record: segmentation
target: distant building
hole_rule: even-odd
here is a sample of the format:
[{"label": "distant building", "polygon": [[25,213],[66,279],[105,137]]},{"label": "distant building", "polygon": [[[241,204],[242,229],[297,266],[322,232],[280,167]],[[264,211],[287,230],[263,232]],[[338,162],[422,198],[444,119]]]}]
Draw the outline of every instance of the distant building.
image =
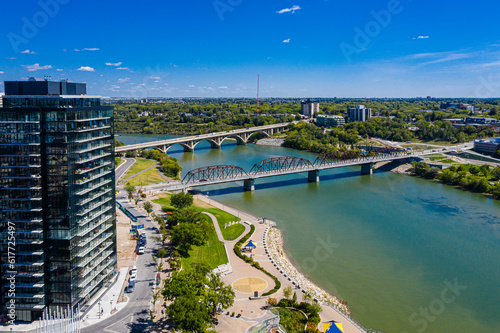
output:
[{"label": "distant building", "polygon": [[318,126],[329,127],[337,127],[341,126],[345,124],[345,120],[344,117],[337,115],[328,115],[318,114],[316,118],[316,123]]},{"label": "distant building", "polygon": [[363,105],[359,105],[355,108],[348,108],[347,113],[347,117],[349,122],[359,121],[364,122],[362,121],[367,121],[371,119],[371,109],[367,108]]},{"label": "distant building", "polygon": [[315,113],[318,113],[319,111],[319,102],[308,99],[309,100],[303,101],[301,103],[301,114],[306,116],[309,117],[313,117]]},{"label": "distant building", "polygon": [[2,98],[4,95],[4,93],[0,93],[0,108],[3,107],[3,98]]},{"label": "distant building", "polygon": [[500,130],[500,121],[494,118],[476,117],[467,117],[460,119],[444,119],[444,121],[449,121],[455,128],[459,128],[464,127],[470,125],[480,129],[484,127],[488,127],[496,131]]},{"label": "distant building", "polygon": [[440,109],[457,108],[458,108],[459,105],[456,103],[452,103],[451,101],[447,101],[449,102],[443,103],[440,105]]},{"label": "distant building", "polygon": [[500,138],[495,138],[491,139],[486,139],[474,140],[474,150],[479,152],[494,153],[500,148]]}]

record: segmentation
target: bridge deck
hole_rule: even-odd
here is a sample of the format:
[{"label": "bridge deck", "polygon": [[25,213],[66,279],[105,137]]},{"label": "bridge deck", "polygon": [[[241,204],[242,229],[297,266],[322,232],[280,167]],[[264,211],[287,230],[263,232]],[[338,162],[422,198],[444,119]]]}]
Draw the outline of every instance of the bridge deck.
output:
[{"label": "bridge deck", "polygon": [[390,156],[376,157],[367,159],[351,160],[343,162],[331,163],[319,165],[313,165],[295,169],[266,172],[248,173],[247,175],[243,175],[236,177],[215,179],[204,181],[200,181],[185,183],[175,183],[165,184],[164,190],[174,191],[183,190],[192,187],[205,186],[252,179],[254,180],[262,178],[300,173],[312,171],[317,171],[345,167],[389,161],[418,157],[421,154],[403,154],[396,156]]}]

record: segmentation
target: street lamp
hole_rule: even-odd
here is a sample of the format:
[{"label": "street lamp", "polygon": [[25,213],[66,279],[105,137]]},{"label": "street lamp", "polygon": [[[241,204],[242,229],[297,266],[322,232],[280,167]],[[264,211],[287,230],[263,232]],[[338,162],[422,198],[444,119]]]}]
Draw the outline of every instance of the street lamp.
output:
[{"label": "street lamp", "polygon": [[[113,301],[111,298],[110,303],[110,314],[112,314],[112,305]],[[114,298],[114,295],[113,296]]]},{"label": "street lamp", "polygon": [[99,307],[99,314],[98,312],[99,316],[99,320],[101,317],[101,301],[100,299],[98,303]]}]

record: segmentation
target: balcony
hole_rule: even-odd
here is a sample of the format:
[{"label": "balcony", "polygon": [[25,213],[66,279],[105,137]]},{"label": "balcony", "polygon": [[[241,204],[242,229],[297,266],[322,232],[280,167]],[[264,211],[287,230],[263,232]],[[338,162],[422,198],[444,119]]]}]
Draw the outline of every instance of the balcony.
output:
[{"label": "balcony", "polygon": [[[23,294],[19,293],[15,293],[13,297],[6,296],[4,297],[9,299],[13,298],[15,299],[28,298],[38,298],[40,299],[45,297],[45,294],[43,293],[33,293],[27,294],[29,293]],[[16,307],[17,309],[17,305],[16,303]]]},{"label": "balcony", "polygon": [[70,120],[76,122],[93,121],[100,120],[111,119],[111,117],[101,117],[97,118],[83,119],[72,119],[74,120],[68,119],[68,121]]},{"label": "balcony", "polygon": [[86,178],[78,180],[77,180],[73,183],[76,185],[83,185],[89,182],[99,178],[106,175],[110,174],[113,170],[110,169],[110,170],[105,171],[90,177],[91,178]]},{"label": "balcony", "polygon": [[74,153],[84,153],[101,148],[111,147],[111,144],[104,144],[100,145],[84,149],[80,150],[74,151]]},{"label": "balcony", "polygon": [[[94,273],[89,276],[82,281],[78,284],[78,287],[81,288],[85,287],[89,282],[106,269],[115,259],[113,258],[106,258],[109,260],[107,260],[99,266],[95,266],[97,267],[93,270]],[[93,286],[97,285],[100,281],[93,284]]]},{"label": "balcony", "polygon": [[110,128],[112,127],[108,125],[103,125],[105,126],[93,126],[85,128],[78,129],[71,131],[75,133],[81,133],[96,130],[100,130]]},{"label": "balcony", "polygon": [[100,155],[94,156],[91,157],[84,160],[79,160],[74,162],[74,164],[82,164],[86,163],[102,158],[109,156],[113,153],[110,151],[111,152],[104,153]]},{"label": "balcony", "polygon": [[84,168],[76,170],[75,171],[74,173],[77,174],[84,174],[86,173],[97,169],[108,165],[111,165],[111,162],[107,162],[103,163],[91,168]]},{"label": "balcony", "polygon": [[95,140],[107,138],[110,138],[111,136],[111,134],[106,134],[108,135],[104,135],[90,138],[86,139],[79,140],[73,141],[76,143],[80,143],[89,142]]},{"label": "balcony", "polygon": [[[99,278],[91,284],[88,286],[78,294],[81,298],[85,297],[87,295],[97,286],[105,279],[106,279],[113,270],[113,269],[114,268],[108,267],[99,274]],[[113,264],[111,260],[109,264]]]},{"label": "balcony", "polygon": [[[90,222],[94,222],[94,224],[97,224],[110,219],[114,216],[110,214],[106,215],[103,216],[103,213],[107,212],[105,211],[101,211],[101,214],[99,214],[95,215],[92,219],[88,219],[80,222],[80,223],[77,222],[78,227],[77,228],[77,233],[79,229],[83,231],[88,230],[89,227],[85,227],[86,225],[92,223]],[[94,221],[94,220],[96,217],[100,217],[99,219]]]},{"label": "balcony", "polygon": [[36,175],[17,176],[12,176],[6,175],[8,176],[4,176],[1,178],[8,179],[41,179],[41,175],[40,174],[36,174]]},{"label": "balcony", "polygon": [[111,192],[112,190],[113,189],[109,188],[104,190],[93,194],[94,195],[90,198],[88,198],[78,203],[76,203],[77,205],[82,206],[98,198],[107,193]]},{"label": "balcony", "polygon": [[[45,285],[43,281],[40,282],[31,283],[27,283],[17,282],[15,284],[16,288],[24,288],[22,287],[31,288],[41,288]],[[10,286],[10,283],[5,285],[3,286],[7,288],[11,287]]]},{"label": "balcony", "polygon": [[77,275],[81,278],[85,278],[84,277],[91,272],[101,264],[105,259],[109,259],[109,255],[114,251],[106,251],[105,253],[108,255],[102,255],[98,257],[95,257],[93,258],[97,260],[91,264],[93,266],[88,266],[84,269],[80,270],[79,274]]},{"label": "balcony", "polygon": [[112,242],[110,242],[103,244],[103,247],[96,248],[94,253],[86,259],[77,264],[78,265],[76,266],[81,268],[86,267],[89,262],[93,260],[101,254],[102,254],[103,257],[108,257],[112,252],[113,254],[113,250],[104,250],[112,244]]},{"label": "balcony", "polygon": [[[81,208],[76,214],[78,216],[82,216],[90,212],[94,209],[103,205],[113,199],[112,197],[108,197],[108,198],[104,200],[90,205],[86,207],[86,209]],[[81,203],[78,205],[82,205]]]},{"label": "balcony", "polygon": [[105,180],[94,185],[89,188],[85,189],[75,193],[77,195],[83,195],[91,191],[109,183],[113,180],[110,179]]},{"label": "balcony", "polygon": [[89,229],[82,231],[79,235],[84,234],[82,235],[89,234],[91,235],[86,237],[86,239],[80,241],[77,245],[79,247],[84,247],[90,242],[91,242],[97,238],[107,230],[111,228],[113,224],[109,223],[111,224],[104,224],[102,228],[100,229]]},{"label": "balcony", "polygon": [[100,239],[93,241],[88,244],[87,243],[87,248],[81,251],[76,254],[76,257],[84,257],[89,253],[95,248],[103,243],[108,237],[114,234],[112,233],[105,233],[101,235],[105,236],[100,238]]}]

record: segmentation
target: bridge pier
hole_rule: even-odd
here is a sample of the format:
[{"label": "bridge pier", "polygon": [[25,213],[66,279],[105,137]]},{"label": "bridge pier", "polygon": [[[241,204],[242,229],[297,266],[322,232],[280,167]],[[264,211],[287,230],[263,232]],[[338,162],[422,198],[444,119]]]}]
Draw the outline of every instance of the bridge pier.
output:
[{"label": "bridge pier", "polygon": [[217,142],[210,142],[211,148],[212,149],[219,149],[219,150],[221,149],[221,145],[216,143]]},{"label": "bridge pier", "polygon": [[366,164],[362,164],[361,167],[361,174],[364,175],[372,175],[373,173],[373,163],[370,163]]},{"label": "bridge pier", "polygon": [[244,179],[244,191],[254,191],[255,189],[255,184],[254,186],[255,180],[253,179]]},{"label": "bridge pier", "polygon": [[311,182],[319,182],[319,170],[310,170],[312,171],[308,171],[308,181]]}]

